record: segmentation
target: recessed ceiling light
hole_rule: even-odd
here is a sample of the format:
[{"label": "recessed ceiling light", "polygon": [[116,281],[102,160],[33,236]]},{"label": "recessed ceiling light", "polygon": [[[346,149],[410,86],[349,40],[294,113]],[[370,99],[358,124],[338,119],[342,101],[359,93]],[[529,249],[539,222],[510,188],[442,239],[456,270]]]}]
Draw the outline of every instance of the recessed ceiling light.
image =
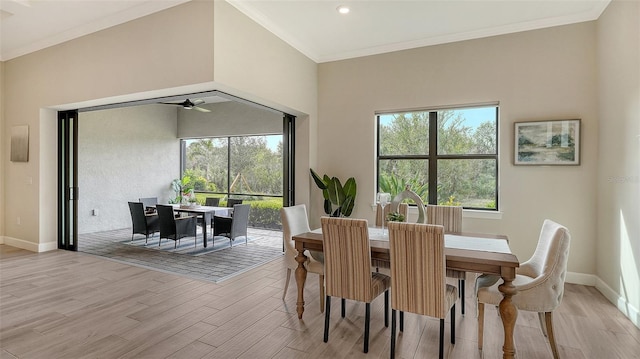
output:
[{"label": "recessed ceiling light", "polygon": [[337,11],[341,14],[346,14],[350,12],[350,8],[348,6],[344,5],[341,5],[337,7]]}]

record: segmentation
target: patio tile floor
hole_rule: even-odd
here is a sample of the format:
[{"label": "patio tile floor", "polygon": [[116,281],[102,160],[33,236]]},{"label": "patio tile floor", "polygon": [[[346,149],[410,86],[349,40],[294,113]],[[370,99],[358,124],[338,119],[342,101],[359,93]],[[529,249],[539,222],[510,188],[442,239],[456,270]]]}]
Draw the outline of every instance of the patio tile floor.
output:
[{"label": "patio tile floor", "polygon": [[[249,228],[248,232],[250,240],[246,246],[243,239],[239,238],[234,246],[202,254],[195,255],[176,252],[165,251],[157,249],[158,234],[149,239],[149,246],[136,246],[125,243],[131,239],[131,228],[125,228],[116,230],[78,235],[78,251],[107,258],[113,260],[151,269],[177,274],[208,281],[219,282],[273,260],[283,255],[282,240],[282,231]],[[183,239],[193,245],[193,239]],[[197,234],[201,241],[201,231]],[[216,237],[216,242],[223,240]],[[203,247],[200,240],[198,247]]]}]

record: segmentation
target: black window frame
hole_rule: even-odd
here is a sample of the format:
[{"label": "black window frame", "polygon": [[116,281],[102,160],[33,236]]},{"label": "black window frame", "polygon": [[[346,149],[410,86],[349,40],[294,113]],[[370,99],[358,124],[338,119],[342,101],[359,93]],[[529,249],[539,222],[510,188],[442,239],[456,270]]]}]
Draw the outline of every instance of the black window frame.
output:
[{"label": "black window frame", "polygon": [[[428,204],[437,205],[438,163],[439,160],[445,160],[460,159],[464,160],[487,159],[495,160],[495,208],[481,207],[473,207],[463,206],[464,209],[477,210],[495,212],[499,212],[499,115],[500,109],[497,103],[488,104],[422,109],[380,112],[376,112],[376,188],[378,192],[380,189],[380,160],[426,160],[428,163]],[[477,108],[483,108],[486,107],[495,107],[496,111],[495,116],[495,154],[439,154],[437,150],[438,148],[438,111],[453,110],[461,110]],[[417,112],[424,112],[429,114],[428,134],[429,146],[428,154],[424,155],[417,154],[407,155],[380,155],[380,148],[381,141],[380,136],[380,120],[382,115],[409,113],[414,113]]]},{"label": "black window frame", "polygon": [[[285,194],[293,190],[291,187],[291,183],[287,183],[286,179],[287,175],[283,173],[283,186],[281,194],[251,193],[235,192],[231,192],[232,179],[231,176],[231,139],[241,137],[249,137],[272,136],[277,135],[282,136],[283,146],[283,165],[288,161],[287,156],[289,156],[288,149],[284,149],[285,141],[288,138],[286,133],[276,133],[274,134],[258,134],[244,135],[222,136],[213,136],[194,138],[186,138],[180,140],[180,156],[181,160],[180,165],[180,178],[182,178],[186,169],[186,159],[187,147],[186,142],[189,140],[216,139],[225,139],[227,143],[227,160],[226,169],[227,181],[225,191],[208,191],[194,190],[195,193],[222,195],[228,198],[237,197],[245,198],[250,197],[258,197],[283,198],[283,202],[289,200]],[[286,118],[285,121],[291,121],[291,119]]]}]

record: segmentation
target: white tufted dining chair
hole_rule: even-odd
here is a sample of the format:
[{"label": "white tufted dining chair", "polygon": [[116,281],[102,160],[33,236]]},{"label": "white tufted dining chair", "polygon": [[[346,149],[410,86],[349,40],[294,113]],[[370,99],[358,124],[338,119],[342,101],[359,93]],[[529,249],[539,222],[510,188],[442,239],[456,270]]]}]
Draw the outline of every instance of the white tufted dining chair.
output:
[{"label": "white tufted dining chair", "polygon": [[[285,285],[283,295],[284,300],[289,284],[292,270],[297,269],[298,263],[295,259],[298,254],[292,239],[294,235],[311,231],[310,230],[305,204],[295,205],[296,206],[284,207],[281,210],[281,218],[283,229],[283,239],[285,250],[285,263],[287,267],[287,272]],[[305,251],[305,255],[307,256],[307,260],[304,265],[308,272],[319,274],[320,310],[324,313],[324,301],[325,297],[324,290],[324,264],[316,260],[310,255],[309,251]]]},{"label": "white tufted dining chair", "polygon": [[[553,331],[552,320],[552,313],[560,304],[563,297],[566,272],[571,237],[568,229],[557,223],[547,219],[543,224],[536,249],[532,257],[517,268],[516,277],[512,284],[517,288],[517,294],[512,297],[513,304],[520,310],[537,312],[543,334],[548,337],[553,357],[558,359],[558,353]],[[478,348],[482,350],[484,315],[484,304],[498,305],[504,296],[498,291],[498,285],[502,282],[496,277],[482,275],[476,281],[478,308]]]}]

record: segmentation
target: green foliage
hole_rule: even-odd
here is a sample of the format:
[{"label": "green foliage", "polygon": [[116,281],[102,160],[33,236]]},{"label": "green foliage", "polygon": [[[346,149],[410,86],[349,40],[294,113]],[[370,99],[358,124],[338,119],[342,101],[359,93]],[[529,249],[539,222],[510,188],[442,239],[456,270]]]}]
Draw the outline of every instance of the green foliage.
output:
[{"label": "green foliage", "polygon": [[440,202],[438,203],[439,205],[450,206],[461,206],[462,204],[461,202],[457,201],[455,201],[455,196],[449,196],[448,200],[444,202]]},{"label": "green foliage", "polygon": [[198,178],[198,185],[197,190],[217,192],[218,191],[226,191],[229,186],[233,187],[230,192],[241,193],[251,193],[281,195],[283,186],[282,148],[280,144],[277,149],[273,150],[268,146],[267,138],[273,136],[239,136],[188,140],[186,152],[185,174]]},{"label": "green foliage", "polygon": [[[381,159],[378,163],[378,191],[391,193],[393,197],[408,185],[426,202],[428,197],[429,160],[425,157],[429,155],[429,111],[421,111],[383,115],[380,118],[380,140],[379,147],[381,156],[405,156],[409,158],[399,158]],[[479,158],[475,159],[437,159],[437,203],[449,203],[451,197],[466,207],[481,208],[493,208],[488,206],[492,200],[495,209],[496,187],[496,160]],[[438,155],[497,154],[495,112],[488,111],[485,118],[474,117],[472,121],[467,119],[467,112],[459,110],[437,111]]]},{"label": "green foliage", "polygon": [[[333,177],[331,178],[325,174],[322,178],[312,169],[310,169],[311,176],[318,187],[322,190],[324,201],[324,209],[325,213],[333,217],[350,216],[354,207],[357,190],[355,179],[352,177],[347,180],[343,187],[338,177]],[[336,207],[335,211],[333,208],[334,204]]]},{"label": "green foliage", "polygon": [[428,192],[428,183],[420,183],[414,178],[410,178],[408,182],[405,178],[402,178],[384,173],[379,177],[379,192],[385,192],[391,194],[392,199],[399,193],[405,190],[408,184],[411,189],[414,192],[423,199],[424,202],[427,202]]},{"label": "green foliage", "polygon": [[280,210],[282,207],[282,200],[268,200],[244,202],[242,203],[249,203],[251,206],[249,221],[249,225],[252,227],[281,229],[282,227],[280,216]]},{"label": "green foliage", "polygon": [[182,203],[184,195],[193,191],[193,186],[191,177],[187,176],[184,176],[180,179],[175,179],[171,182],[170,186],[175,193],[175,198],[168,203],[176,203],[174,204]]},{"label": "green foliage", "polygon": [[391,212],[387,214],[387,220],[393,222],[404,222],[405,220],[405,216],[397,212]]},{"label": "green foliage", "polygon": [[216,185],[213,183],[209,183],[206,178],[202,176],[200,172],[192,169],[184,170],[183,178],[189,178],[189,185],[192,186],[195,191],[217,191]]}]

